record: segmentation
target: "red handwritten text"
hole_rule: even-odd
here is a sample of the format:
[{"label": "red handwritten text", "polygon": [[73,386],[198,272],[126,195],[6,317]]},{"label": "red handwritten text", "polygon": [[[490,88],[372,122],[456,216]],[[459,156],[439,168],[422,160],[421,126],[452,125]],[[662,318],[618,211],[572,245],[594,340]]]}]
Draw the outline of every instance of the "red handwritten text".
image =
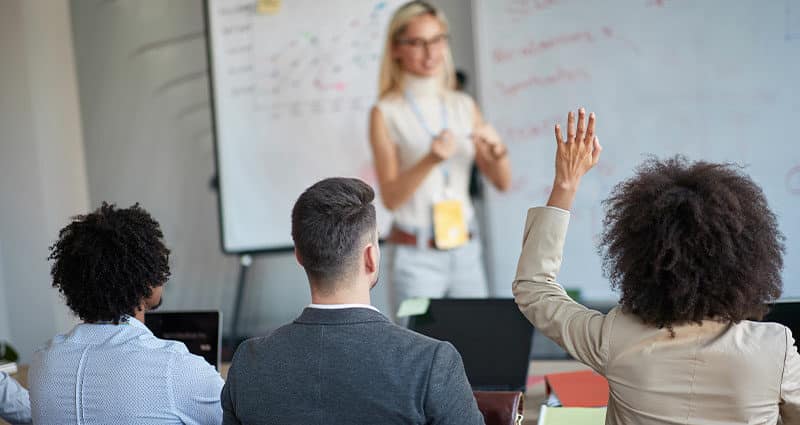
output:
[{"label": "red handwritten text", "polygon": [[497,48],[493,50],[492,55],[495,62],[500,63],[513,59],[517,56],[531,57],[560,46],[582,43],[591,43],[595,42],[596,38],[591,32],[584,31],[560,35],[550,38],[542,40],[531,40],[524,47],[513,49],[507,49]]},{"label": "red handwritten text", "polygon": [[508,14],[515,17],[520,16],[529,16],[535,14],[535,13],[552,7],[558,4],[560,0],[512,0],[507,6],[505,10]]},{"label": "red handwritten text", "polygon": [[558,35],[541,40],[537,39],[531,40],[521,47],[507,48],[498,47],[491,51],[493,62],[500,64],[514,59],[523,58],[531,58],[557,48],[573,45],[586,44],[591,44],[607,40],[616,40],[623,43],[627,47],[639,54],[639,48],[630,40],[617,34],[613,28],[608,26],[604,26],[595,31],[580,31],[563,34]]},{"label": "red handwritten text", "polygon": [[564,117],[552,117],[548,119],[544,119],[539,122],[533,124],[520,126],[501,126],[499,130],[504,139],[508,142],[528,141],[542,137],[554,136],[554,124]]},{"label": "red handwritten text", "polygon": [[495,83],[500,92],[505,95],[514,95],[524,90],[534,87],[549,86],[561,83],[580,81],[586,81],[592,79],[589,73],[586,69],[580,68],[568,70],[563,68],[559,68],[551,74],[545,75],[532,75],[521,81],[515,82],[509,84],[501,82]]}]

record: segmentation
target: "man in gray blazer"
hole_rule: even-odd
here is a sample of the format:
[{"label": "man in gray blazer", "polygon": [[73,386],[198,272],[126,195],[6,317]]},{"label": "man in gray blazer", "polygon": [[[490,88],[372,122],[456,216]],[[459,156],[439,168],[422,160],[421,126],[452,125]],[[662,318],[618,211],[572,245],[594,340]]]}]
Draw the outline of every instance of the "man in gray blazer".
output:
[{"label": "man in gray blazer", "polygon": [[467,425],[484,423],[465,374],[461,358],[452,345],[423,336],[394,325],[370,304],[370,289],[377,284],[380,258],[373,201],[375,192],[359,179],[333,178],[321,181],[310,187],[299,197],[292,211],[292,232],[297,260],[306,271],[310,284],[312,302],[293,323],[283,326],[267,337],[250,339],[237,348],[221,397],[225,424],[333,425],[338,424],[440,424]]}]

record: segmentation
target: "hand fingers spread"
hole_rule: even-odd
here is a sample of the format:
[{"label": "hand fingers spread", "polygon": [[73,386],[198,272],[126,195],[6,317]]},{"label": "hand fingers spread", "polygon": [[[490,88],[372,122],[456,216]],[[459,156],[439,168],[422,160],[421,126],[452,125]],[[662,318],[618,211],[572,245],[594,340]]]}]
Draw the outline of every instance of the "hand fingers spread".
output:
[{"label": "hand fingers spread", "polygon": [[590,113],[589,116],[587,129],[585,137],[586,143],[592,143],[595,135],[595,124],[596,118],[594,113]]},{"label": "hand fingers spread", "polygon": [[564,143],[563,137],[563,133],[562,132],[559,124],[555,124],[555,134],[557,145],[560,146]]},{"label": "hand fingers spread", "polygon": [[577,129],[576,140],[580,143],[585,143],[584,138],[586,126],[585,128],[585,108],[580,108],[578,112]]},{"label": "hand fingers spread", "polygon": [[592,161],[592,165],[597,164],[598,161],[602,150],[602,147],[599,142],[599,138],[596,136],[594,136],[593,140]]},{"label": "hand fingers spread", "polygon": [[575,138],[575,118],[574,114],[571,110],[568,115],[567,126],[568,126],[567,131],[567,143],[571,143],[574,142]]}]

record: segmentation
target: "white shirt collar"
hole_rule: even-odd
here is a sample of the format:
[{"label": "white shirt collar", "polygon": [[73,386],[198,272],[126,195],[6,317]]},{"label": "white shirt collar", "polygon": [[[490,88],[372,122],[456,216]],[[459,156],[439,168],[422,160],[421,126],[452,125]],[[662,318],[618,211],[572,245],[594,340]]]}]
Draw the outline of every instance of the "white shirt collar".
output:
[{"label": "white shirt collar", "polygon": [[327,310],[332,310],[354,308],[364,308],[373,310],[377,312],[381,312],[377,308],[371,305],[363,304],[316,304],[312,303],[308,305],[308,308],[322,309]]},{"label": "white shirt collar", "polygon": [[142,322],[137,319],[133,316],[127,315],[122,315],[120,318],[119,323],[116,325],[109,321],[100,321],[91,323],[85,322],[81,324],[94,325],[109,325],[113,326],[126,325],[130,325],[142,329],[149,331],[149,328]]},{"label": "white shirt collar", "polygon": [[404,73],[402,83],[403,89],[416,98],[436,97],[440,95],[443,86],[441,77],[421,77],[408,73]]}]

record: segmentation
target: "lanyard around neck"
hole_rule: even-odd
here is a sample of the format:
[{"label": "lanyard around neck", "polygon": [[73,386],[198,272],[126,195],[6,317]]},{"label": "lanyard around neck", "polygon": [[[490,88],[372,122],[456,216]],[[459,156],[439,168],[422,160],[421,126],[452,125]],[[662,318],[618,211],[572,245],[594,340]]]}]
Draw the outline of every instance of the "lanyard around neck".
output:
[{"label": "lanyard around neck", "polygon": [[[435,133],[429,125],[421,111],[416,101],[408,90],[405,93],[405,97],[417,120],[421,127],[433,138],[437,137],[439,133]],[[440,106],[442,127],[442,131],[448,128],[448,118],[445,103],[443,97],[440,96]]]},{"label": "lanyard around neck", "polygon": [[[438,137],[438,133],[435,133],[429,125],[417,103],[410,91],[406,90],[405,95],[406,100],[420,125],[430,136],[433,140]],[[446,107],[443,96],[439,96],[441,116],[442,130],[448,129],[448,117]],[[446,188],[450,186],[449,171],[445,161],[441,164],[440,168],[443,174],[444,182]]]}]

